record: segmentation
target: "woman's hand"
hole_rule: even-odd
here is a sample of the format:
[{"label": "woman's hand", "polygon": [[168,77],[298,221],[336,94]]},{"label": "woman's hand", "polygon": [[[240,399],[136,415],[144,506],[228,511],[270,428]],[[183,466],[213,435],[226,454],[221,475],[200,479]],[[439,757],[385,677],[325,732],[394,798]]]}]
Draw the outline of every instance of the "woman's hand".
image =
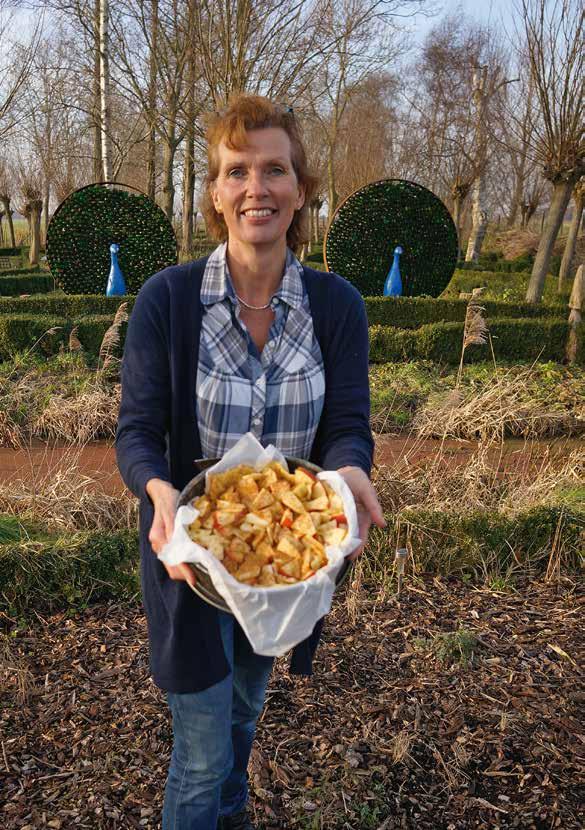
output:
[{"label": "woman's hand", "polygon": [[[154,506],[154,516],[148,537],[154,552],[158,555],[162,550],[163,546],[171,539],[173,531],[179,492],[167,481],[154,478],[149,480],[146,486],[146,491]],[[173,567],[162,562],[169,576],[172,580],[186,581],[193,587],[196,581],[195,573],[187,563],[181,563]]]},{"label": "woman's hand", "polygon": [[339,474],[343,477],[353,494],[356,504],[359,526],[359,535],[363,544],[348,557],[350,561],[354,561],[360,556],[364,549],[372,522],[381,528],[387,526],[374,488],[365,472],[359,467],[348,466],[338,469]]}]

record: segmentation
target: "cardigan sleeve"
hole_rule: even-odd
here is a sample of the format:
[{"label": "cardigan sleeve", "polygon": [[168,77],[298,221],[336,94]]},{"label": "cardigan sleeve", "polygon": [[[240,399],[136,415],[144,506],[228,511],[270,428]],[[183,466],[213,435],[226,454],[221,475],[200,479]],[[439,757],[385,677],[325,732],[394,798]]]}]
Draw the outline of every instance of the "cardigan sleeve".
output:
[{"label": "cardigan sleeve", "polygon": [[317,437],[320,448],[320,462],[324,469],[337,469],[343,466],[357,466],[370,475],[373,453],[373,441],[369,422],[370,402],[368,371],[368,324],[364,301],[358,291],[347,282],[338,278],[338,291],[331,292],[330,301],[332,308],[324,356],[326,388],[324,406]]},{"label": "cardigan sleeve", "polygon": [[168,463],[166,457],[166,437],[169,429],[171,393],[170,384],[169,302],[168,289],[161,272],[148,280],[139,293],[129,319],[122,364],[121,381],[122,392],[116,439],[116,452],[119,469],[125,483],[137,497],[146,498],[146,483],[152,478],[170,480]]}]

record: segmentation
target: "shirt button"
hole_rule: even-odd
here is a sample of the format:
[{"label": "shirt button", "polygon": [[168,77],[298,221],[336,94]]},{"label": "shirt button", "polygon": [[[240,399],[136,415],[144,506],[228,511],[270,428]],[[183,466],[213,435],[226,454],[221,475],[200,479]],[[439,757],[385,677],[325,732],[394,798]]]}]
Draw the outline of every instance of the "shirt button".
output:
[{"label": "shirt button", "polygon": [[260,425],[261,421],[261,419],[257,417],[252,420],[252,424],[255,426],[256,426]]}]

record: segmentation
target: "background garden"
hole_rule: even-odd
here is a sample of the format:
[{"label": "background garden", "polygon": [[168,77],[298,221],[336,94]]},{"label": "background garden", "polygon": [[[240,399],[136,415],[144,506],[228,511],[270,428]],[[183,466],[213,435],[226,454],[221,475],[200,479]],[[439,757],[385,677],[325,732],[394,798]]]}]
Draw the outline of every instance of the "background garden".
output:
[{"label": "background garden", "polygon": [[[370,331],[370,381],[376,450],[373,476],[388,523],[387,532],[374,531],[345,588],[336,596],[311,681],[295,680],[278,660],[250,771],[255,819],[261,829],[390,830],[394,828],[582,828],[585,818],[578,788],[582,778],[582,561],[585,539],[585,339],[573,290],[585,249],[582,225],[584,164],[582,14],[579,3],[526,1],[517,12],[515,37],[462,16],[440,15],[416,47],[417,65],[406,73],[404,15],[426,10],[424,3],[262,4],[263,16],[241,3],[111,3],[104,22],[102,4],[52,4],[46,20],[19,42],[0,1],[0,33],[14,58],[1,67],[0,134],[5,137],[0,160],[0,367],[0,818],[7,830],[158,827],[172,732],[162,696],[149,679],[145,625],[138,581],[137,505],[118,479],[112,445],[120,396],[119,371],[126,326],[136,296],[105,297],[108,251],[92,252],[102,264],[80,262],[70,283],[59,266],[50,270],[45,245],[49,221],[64,198],[91,182],[115,179],[152,196],[175,231],[180,262],[204,255],[214,248],[196,211],[205,111],[243,88],[289,98],[305,127],[322,188],[311,209],[310,239],[300,254],[306,264],[324,271],[329,221],[344,198],[367,183],[384,178],[415,180],[440,196],[451,212],[459,240],[457,268],[417,296],[382,297],[383,283],[368,270],[347,273],[365,299]],[[277,31],[288,59],[280,65],[263,47]],[[409,555],[399,593],[395,549],[406,548]]]}]

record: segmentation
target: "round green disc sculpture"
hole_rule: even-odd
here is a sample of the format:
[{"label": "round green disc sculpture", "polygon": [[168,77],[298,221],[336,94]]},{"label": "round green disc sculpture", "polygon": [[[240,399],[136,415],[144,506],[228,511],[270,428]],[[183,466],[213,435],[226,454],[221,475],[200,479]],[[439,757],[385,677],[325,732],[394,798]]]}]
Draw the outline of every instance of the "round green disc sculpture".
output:
[{"label": "round green disc sculpture", "polygon": [[457,263],[457,232],[449,211],[440,199],[427,189],[413,182],[399,179],[389,179],[371,183],[357,190],[340,204],[327,231],[324,244],[324,256],[327,270],[338,273],[352,283],[363,296],[377,296],[383,294],[385,280],[393,261],[394,250],[399,245],[403,250],[400,265],[404,296],[428,295],[437,297],[449,283]]},{"label": "round green disc sculpture", "polygon": [[47,234],[47,258],[53,277],[66,294],[105,294],[110,268],[110,245],[116,243],[119,247],[118,259],[128,294],[136,294],[147,278],[158,271],[177,262],[177,244],[172,226],[163,212],[151,199],[130,187],[116,183],[109,186],[97,184],[87,186],[75,191],[62,202],[51,219]]}]

